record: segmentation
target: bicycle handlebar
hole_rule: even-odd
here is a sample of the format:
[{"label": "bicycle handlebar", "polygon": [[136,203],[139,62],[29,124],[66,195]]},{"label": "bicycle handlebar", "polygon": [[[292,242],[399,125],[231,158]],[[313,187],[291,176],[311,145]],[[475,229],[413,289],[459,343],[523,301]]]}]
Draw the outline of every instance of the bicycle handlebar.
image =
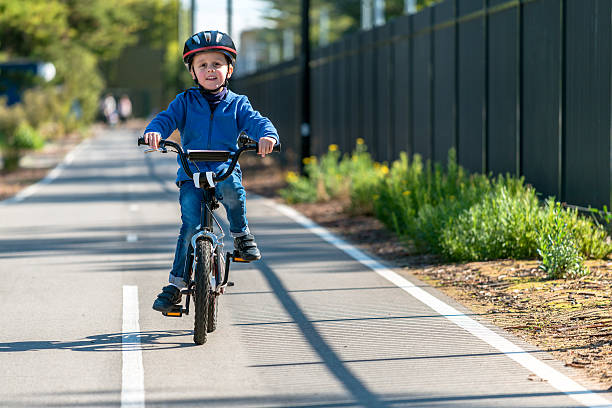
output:
[{"label": "bicycle handlebar", "polygon": [[[251,141],[251,143],[245,144],[239,148],[236,152],[230,153],[231,161],[229,166],[226,171],[219,175],[215,174],[213,179],[215,183],[225,180],[234,170],[240,156],[245,151],[258,151],[258,143]],[[169,140],[160,140],[159,146],[162,153],[167,153],[166,146],[173,147],[179,156],[184,170],[189,177],[193,180],[193,173],[189,166],[189,160],[180,145]],[[138,139],[138,146],[145,145],[149,146],[145,141],[143,136]],[[280,152],[281,148],[280,142],[273,147],[273,152]]]}]

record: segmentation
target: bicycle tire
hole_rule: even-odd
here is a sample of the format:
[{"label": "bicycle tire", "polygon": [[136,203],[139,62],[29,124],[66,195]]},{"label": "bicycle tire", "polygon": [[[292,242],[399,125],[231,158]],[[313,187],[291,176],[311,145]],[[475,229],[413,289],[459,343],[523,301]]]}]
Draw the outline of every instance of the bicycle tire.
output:
[{"label": "bicycle tire", "polygon": [[211,271],[212,265],[212,245],[210,241],[206,239],[202,239],[197,242],[196,253],[195,290],[194,301],[195,305],[194,328],[194,342],[200,345],[205,343],[207,339],[208,319],[208,315],[209,303],[211,296],[208,276]]},{"label": "bicycle tire", "polygon": [[[217,327],[218,306],[219,294],[217,293],[212,293],[211,297],[209,301],[208,315],[207,328],[208,333],[214,332]],[[218,269],[221,267],[221,263],[219,262],[219,258],[221,255],[219,251],[215,251],[214,261],[215,276],[217,284],[221,278],[221,271]]]},{"label": "bicycle tire", "polygon": [[209,300],[208,312],[207,331],[209,333],[216,331],[217,325],[218,303],[219,296],[216,294],[212,294]]}]

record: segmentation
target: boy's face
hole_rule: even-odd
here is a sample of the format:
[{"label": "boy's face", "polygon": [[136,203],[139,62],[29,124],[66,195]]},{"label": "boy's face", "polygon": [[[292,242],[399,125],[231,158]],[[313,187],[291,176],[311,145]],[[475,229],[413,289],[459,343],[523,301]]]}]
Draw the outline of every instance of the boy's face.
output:
[{"label": "boy's face", "polygon": [[199,82],[206,90],[214,90],[220,87],[224,84],[226,77],[230,78],[233,72],[233,66],[229,65],[224,54],[220,52],[206,52],[195,55],[192,63],[193,68],[191,73],[194,78],[194,72]]}]

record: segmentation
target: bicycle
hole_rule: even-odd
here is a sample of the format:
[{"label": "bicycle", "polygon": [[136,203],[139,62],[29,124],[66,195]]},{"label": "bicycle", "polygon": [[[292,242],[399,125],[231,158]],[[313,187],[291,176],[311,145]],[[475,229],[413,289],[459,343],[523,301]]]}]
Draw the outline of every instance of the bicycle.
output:
[{"label": "bicycle", "polygon": [[[201,205],[201,219],[199,227],[192,238],[188,251],[187,265],[191,265],[186,289],[181,289],[181,294],[185,296],[185,304],[179,303],[163,315],[169,317],[181,317],[190,313],[190,298],[193,296],[195,305],[194,326],[194,342],[200,345],[206,342],[207,334],[216,330],[218,313],[218,299],[228,286],[234,286],[229,280],[229,271],[231,262],[247,263],[251,262],[238,257],[237,251],[223,253],[223,229],[213,213],[220,206],[215,194],[215,184],[224,180],[233,172],[241,154],[246,151],[257,151],[259,145],[245,135],[240,135],[239,140],[239,148],[236,152],[213,150],[188,150],[186,154],[180,145],[168,140],[160,141],[158,149],[146,149],[145,153],[155,152],[168,153],[167,147],[173,148],[178,155],[184,170],[197,186],[204,190],[204,198]],[[229,167],[219,175],[211,172],[193,174],[189,166],[189,161],[197,166],[197,162],[225,162],[231,159]],[[138,141],[138,146],[147,145],[142,136]],[[276,144],[273,151],[280,152],[280,144]],[[220,233],[215,234],[214,228],[216,224]]]}]

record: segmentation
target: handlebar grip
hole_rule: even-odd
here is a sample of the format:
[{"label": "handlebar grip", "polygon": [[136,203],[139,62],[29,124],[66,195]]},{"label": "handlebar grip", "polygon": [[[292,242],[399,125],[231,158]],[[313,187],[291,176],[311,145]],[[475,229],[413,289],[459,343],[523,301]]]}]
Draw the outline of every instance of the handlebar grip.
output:
[{"label": "handlebar grip", "polygon": [[[247,151],[258,151],[258,145],[256,142],[255,144],[247,145],[244,146],[244,150]],[[273,152],[280,152],[281,150],[281,144],[279,143],[273,146]]]},{"label": "handlebar grip", "polygon": [[138,139],[138,146],[144,145],[148,145],[145,141],[143,136]]}]

